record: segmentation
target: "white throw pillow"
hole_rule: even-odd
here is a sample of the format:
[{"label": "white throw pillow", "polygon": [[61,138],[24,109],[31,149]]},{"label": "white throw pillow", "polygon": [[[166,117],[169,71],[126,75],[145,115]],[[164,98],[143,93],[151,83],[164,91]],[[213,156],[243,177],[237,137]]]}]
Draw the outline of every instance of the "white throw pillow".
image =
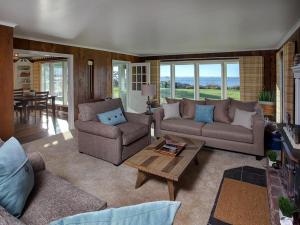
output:
[{"label": "white throw pillow", "polygon": [[235,125],[237,125],[242,126],[249,129],[252,129],[252,116],[256,114],[256,112],[250,112],[242,110],[236,108],[233,122],[230,124]]},{"label": "white throw pillow", "polygon": [[179,105],[180,103],[178,102],[176,103],[168,104],[164,104],[162,105],[164,110],[164,119],[163,117],[164,121],[166,119],[177,118],[181,118],[179,111]]}]

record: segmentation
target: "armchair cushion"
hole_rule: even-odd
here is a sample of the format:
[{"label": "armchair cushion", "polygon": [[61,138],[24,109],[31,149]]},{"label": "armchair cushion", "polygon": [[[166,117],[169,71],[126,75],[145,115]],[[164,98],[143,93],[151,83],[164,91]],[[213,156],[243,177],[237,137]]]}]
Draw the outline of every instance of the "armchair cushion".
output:
[{"label": "armchair cushion", "polygon": [[128,121],[128,122],[132,122],[144,124],[148,126],[152,125],[151,124],[151,116],[143,114],[135,113],[125,112],[125,115]]},{"label": "armchair cushion", "polygon": [[75,122],[75,124],[76,128],[80,131],[83,132],[96,135],[105,137],[109,138],[114,139],[118,138],[121,134],[121,133],[120,129],[116,126],[114,126],[106,125],[97,121],[79,121],[79,120]]},{"label": "armchair cushion", "polygon": [[142,137],[146,136],[150,131],[149,130],[149,126],[148,126],[144,124],[131,122],[126,122],[128,123],[123,123],[116,126],[121,130],[122,134],[122,139],[123,145],[128,145],[134,142]]}]

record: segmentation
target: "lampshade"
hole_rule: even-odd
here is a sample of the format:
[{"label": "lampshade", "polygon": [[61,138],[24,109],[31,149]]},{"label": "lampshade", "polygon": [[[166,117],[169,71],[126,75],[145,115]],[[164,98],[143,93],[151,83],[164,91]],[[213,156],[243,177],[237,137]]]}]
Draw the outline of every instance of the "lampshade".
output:
[{"label": "lampshade", "polygon": [[149,96],[151,97],[155,96],[156,92],[156,86],[153,84],[143,84],[141,90],[142,88],[142,95],[145,96]]}]

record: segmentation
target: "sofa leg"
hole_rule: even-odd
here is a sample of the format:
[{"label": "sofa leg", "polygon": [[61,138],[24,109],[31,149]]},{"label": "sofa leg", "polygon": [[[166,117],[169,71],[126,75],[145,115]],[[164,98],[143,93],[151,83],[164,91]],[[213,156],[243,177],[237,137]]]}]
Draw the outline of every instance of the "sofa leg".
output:
[{"label": "sofa leg", "polygon": [[261,160],[265,157],[261,156],[256,156],[256,160],[260,161]]}]

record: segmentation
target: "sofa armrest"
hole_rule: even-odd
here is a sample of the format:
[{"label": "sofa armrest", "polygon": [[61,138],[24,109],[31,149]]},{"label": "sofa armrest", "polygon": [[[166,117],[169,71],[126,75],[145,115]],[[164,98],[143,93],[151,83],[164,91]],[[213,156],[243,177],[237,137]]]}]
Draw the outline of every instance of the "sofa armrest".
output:
[{"label": "sofa armrest", "polygon": [[252,117],[253,119],[253,131],[254,143],[261,156],[265,155],[264,154],[264,136],[265,124],[264,117],[261,115],[257,114]]},{"label": "sofa armrest", "polygon": [[164,115],[164,109],[162,108],[157,108],[154,113],[153,118],[154,116],[155,126],[155,136],[158,137],[160,136],[161,124],[162,119],[163,121]]},{"label": "sofa armrest", "polygon": [[151,116],[143,114],[139,114],[135,113],[125,112],[125,115],[128,121],[131,122],[135,122],[147,125],[148,126],[152,125],[151,124]]},{"label": "sofa armrest", "polygon": [[35,173],[45,170],[45,163],[40,153],[38,152],[31,152],[33,153],[28,153],[28,158],[30,162]]},{"label": "sofa armrest", "polygon": [[108,125],[95,121],[82,121],[78,120],[76,121],[75,122],[75,126],[79,131],[87,133],[104,137],[112,139],[117,139],[120,135],[121,137],[121,132],[119,128],[115,126],[112,126]]}]

